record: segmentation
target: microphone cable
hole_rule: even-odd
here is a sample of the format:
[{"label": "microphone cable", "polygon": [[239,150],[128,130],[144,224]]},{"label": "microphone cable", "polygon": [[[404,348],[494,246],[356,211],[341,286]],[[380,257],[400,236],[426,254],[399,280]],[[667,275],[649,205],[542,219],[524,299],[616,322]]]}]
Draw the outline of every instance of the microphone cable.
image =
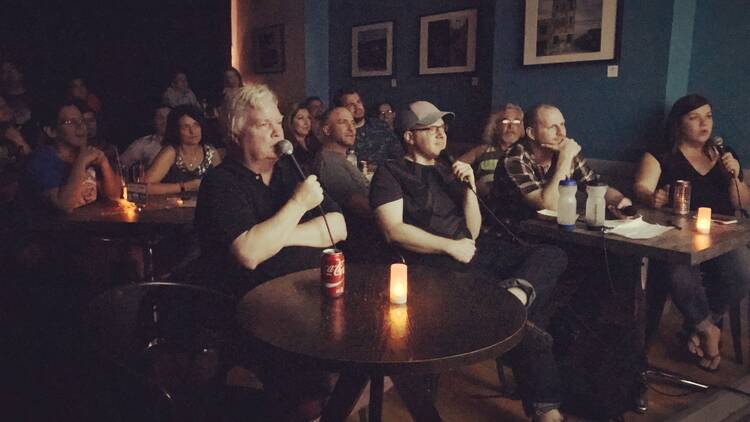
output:
[{"label": "microphone cable", "polygon": [[[470,184],[465,181],[461,180],[466,186],[475,196],[480,204],[484,209],[491,216],[495,223],[499,226],[510,236],[512,241],[522,246],[529,246],[529,243],[519,237],[506,223],[501,220],[477,193],[475,189]],[[453,155],[441,153],[439,157],[443,158],[451,167],[456,161]]]},{"label": "microphone cable", "polygon": [[[284,139],[275,145],[275,148],[278,155],[287,156],[291,159],[298,174],[303,183],[307,177],[293,154],[293,146],[290,141]],[[335,249],[336,248],[334,239],[328,222],[326,216],[326,214],[321,204],[317,204],[317,208],[322,217],[331,243],[331,247]]]},{"label": "microphone cable", "polygon": [[[733,176],[732,178],[737,194],[738,209],[734,212],[739,211],[742,217],[746,218],[750,218],[748,211],[743,208],[740,193],[738,180],[739,176],[736,179],[733,171],[730,171],[730,175]],[[723,142],[723,138],[719,137],[715,137],[713,140],[714,147],[718,155],[719,161],[726,151],[726,149]]]}]

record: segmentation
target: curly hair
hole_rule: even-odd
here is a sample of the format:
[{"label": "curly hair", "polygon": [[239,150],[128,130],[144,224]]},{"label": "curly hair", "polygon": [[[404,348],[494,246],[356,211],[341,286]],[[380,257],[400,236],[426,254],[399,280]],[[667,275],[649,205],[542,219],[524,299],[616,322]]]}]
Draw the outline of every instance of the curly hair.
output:
[{"label": "curly hair", "polygon": [[508,110],[515,110],[521,113],[521,119],[523,119],[524,115],[523,109],[519,105],[512,103],[506,103],[502,108],[497,111],[491,113],[488,118],[481,137],[482,143],[489,144],[493,144],[500,130],[497,124],[502,118],[503,113]]}]

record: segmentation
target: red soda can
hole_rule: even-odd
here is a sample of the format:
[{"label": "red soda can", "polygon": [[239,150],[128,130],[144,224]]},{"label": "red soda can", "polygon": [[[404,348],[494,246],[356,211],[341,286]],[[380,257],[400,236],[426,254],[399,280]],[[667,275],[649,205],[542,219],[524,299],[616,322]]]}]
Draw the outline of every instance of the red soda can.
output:
[{"label": "red soda can", "polygon": [[324,250],[321,257],[321,286],[327,296],[333,298],[339,297],[344,294],[345,272],[345,260],[343,252],[337,249],[330,248]]}]

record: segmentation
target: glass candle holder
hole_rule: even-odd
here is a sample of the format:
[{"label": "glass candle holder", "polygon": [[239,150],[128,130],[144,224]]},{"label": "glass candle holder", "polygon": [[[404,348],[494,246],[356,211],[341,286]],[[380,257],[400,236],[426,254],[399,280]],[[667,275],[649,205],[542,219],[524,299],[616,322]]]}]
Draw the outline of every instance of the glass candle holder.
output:
[{"label": "glass candle holder", "polygon": [[696,220],[696,230],[702,234],[706,234],[710,233],[711,223],[711,209],[706,207],[699,207]]},{"label": "glass candle holder", "polygon": [[407,273],[407,266],[404,264],[397,263],[391,265],[390,272],[390,302],[394,304],[405,304],[407,301],[408,288]]}]

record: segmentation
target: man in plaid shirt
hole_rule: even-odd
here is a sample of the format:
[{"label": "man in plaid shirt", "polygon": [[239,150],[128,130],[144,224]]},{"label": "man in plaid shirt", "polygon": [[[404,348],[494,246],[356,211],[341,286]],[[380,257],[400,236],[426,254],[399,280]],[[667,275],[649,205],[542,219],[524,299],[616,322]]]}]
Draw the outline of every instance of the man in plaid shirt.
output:
[{"label": "man in plaid shirt", "polygon": [[[588,166],[585,159],[580,155],[581,147],[574,139],[567,137],[564,117],[557,107],[546,104],[540,104],[531,108],[524,118],[526,136],[509,149],[502,164],[496,167],[493,191],[493,198],[499,213],[513,220],[520,220],[533,217],[535,211],[543,209],[556,210],[558,199],[558,183],[567,177],[575,179],[579,185],[593,181],[598,177]],[[614,188],[609,187],[605,196],[609,209],[616,211],[632,204],[631,200]]]}]

